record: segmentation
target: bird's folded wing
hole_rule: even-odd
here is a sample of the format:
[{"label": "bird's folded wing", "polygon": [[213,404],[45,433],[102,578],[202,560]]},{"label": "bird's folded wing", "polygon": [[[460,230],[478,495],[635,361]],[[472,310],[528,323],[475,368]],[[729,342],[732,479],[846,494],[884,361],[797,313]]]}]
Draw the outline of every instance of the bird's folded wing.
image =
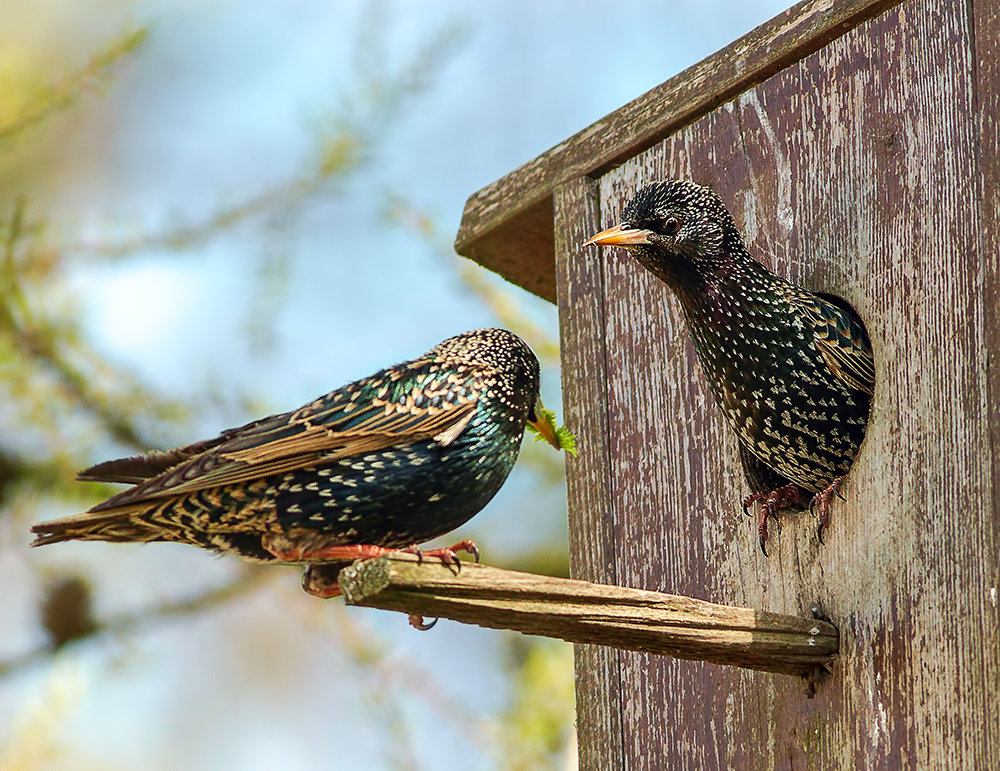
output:
[{"label": "bird's folded wing", "polygon": [[814,297],[800,305],[810,322],[816,346],[827,365],[834,375],[851,388],[873,395],[875,376],[874,361],[870,344],[863,328],[848,312],[825,300]]},{"label": "bird's folded wing", "polygon": [[[434,439],[445,445],[454,440],[467,425],[474,411],[478,392],[469,388],[454,388],[430,394],[417,386],[417,395],[390,401],[378,398],[352,400],[348,388],[328,395],[296,411],[273,416],[226,432],[217,439],[161,454],[163,458],[178,457],[180,461],[92,509],[100,511],[150,499],[161,498],[234,483],[243,483],[313,465],[377,451],[422,440]],[[88,478],[95,478],[102,467],[134,462],[140,471],[142,458],[108,462],[87,470]],[[208,448],[191,458],[184,455],[187,449],[200,447]]]}]

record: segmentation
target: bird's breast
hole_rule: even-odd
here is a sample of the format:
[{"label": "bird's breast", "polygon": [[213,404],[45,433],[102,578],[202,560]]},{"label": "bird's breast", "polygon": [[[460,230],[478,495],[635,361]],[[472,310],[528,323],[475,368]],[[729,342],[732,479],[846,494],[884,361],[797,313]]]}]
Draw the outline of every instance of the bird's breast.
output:
[{"label": "bird's breast", "polygon": [[863,437],[868,408],[868,395],[848,388],[831,373],[808,331],[794,314],[776,306],[765,313],[746,309],[726,316],[723,324],[717,314],[688,316],[699,359],[717,403],[742,443],[768,465],[807,489],[817,491],[825,488],[833,478],[847,472]]}]

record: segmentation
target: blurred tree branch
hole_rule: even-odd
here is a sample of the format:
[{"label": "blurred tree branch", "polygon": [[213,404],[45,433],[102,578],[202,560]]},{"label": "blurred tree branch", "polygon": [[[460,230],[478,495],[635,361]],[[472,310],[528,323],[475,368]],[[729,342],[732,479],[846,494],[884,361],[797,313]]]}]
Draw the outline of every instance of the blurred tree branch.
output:
[{"label": "blurred tree branch", "polygon": [[[310,201],[344,195],[346,180],[376,160],[379,147],[407,110],[435,79],[465,34],[456,25],[438,31],[392,69],[384,20],[393,16],[383,3],[371,3],[358,27],[353,68],[338,102],[318,121],[314,153],[304,168],[289,179],[255,191],[178,224],[116,240],[55,246],[46,236],[46,222],[30,222],[25,199],[1,204],[0,220],[0,419],[14,427],[0,438],[0,506],[16,483],[29,482],[40,494],[33,505],[40,508],[59,496],[90,496],[94,489],[69,483],[70,471],[95,443],[108,440],[137,451],[159,443],[157,436],[200,410],[198,405],[183,405],[142,385],[140,380],[93,349],[67,288],[66,273],[86,263],[128,258],[147,251],[186,249],[242,224],[261,223],[281,240]],[[346,611],[338,614],[322,613],[353,662],[374,674],[364,696],[374,714],[386,718],[396,748],[388,759],[399,767],[408,767],[409,727],[392,686],[404,686],[501,761],[525,725],[506,732],[480,719],[441,688],[439,682],[378,640]],[[245,567],[228,582],[185,599],[158,604],[139,611],[92,619],[83,607],[71,629],[55,634],[54,618],[63,614],[58,605],[41,603],[40,615],[52,638],[50,643],[0,662],[0,678],[52,658],[60,645],[135,633],[171,619],[215,610],[261,587],[284,571]],[[0,119],[0,153],[17,140],[27,140],[41,121],[73,105],[78,95],[103,83],[116,65],[140,47],[147,34],[144,29],[121,36],[90,57],[83,67],[38,89],[20,111]],[[500,323],[518,332],[552,368],[558,357],[557,342],[504,286],[472,264],[457,259],[426,216],[405,202],[391,202],[396,220],[420,230],[444,258],[453,260],[461,281],[493,311]],[[271,250],[259,256],[259,281],[273,288],[288,269],[288,258]],[[511,706],[519,710],[523,697],[546,693],[546,678],[534,677],[533,671],[512,679],[517,692]],[[562,457],[538,452],[546,477],[562,477]],[[62,582],[66,602],[81,604],[90,596],[70,579]],[[265,316],[254,302],[248,314]],[[330,607],[316,602],[317,616]],[[4,548],[22,548],[21,542],[11,541]],[[38,435],[46,437],[40,449]]]},{"label": "blurred tree branch", "polygon": [[497,746],[497,732],[490,723],[479,718],[464,704],[442,689],[438,678],[425,670],[402,651],[393,650],[379,639],[378,634],[356,613],[338,601],[333,609],[326,603],[311,603],[295,606],[305,613],[304,623],[315,628],[323,635],[336,637],[338,649],[344,651],[356,667],[363,672],[366,683],[365,698],[375,714],[390,714],[393,721],[398,720],[397,688],[403,687],[451,724],[462,726],[462,730],[477,747],[491,749],[492,755],[501,756],[501,748]]},{"label": "blurred tree branch", "polygon": [[[257,566],[248,566],[242,568],[235,577],[222,585],[185,599],[167,602],[135,612],[118,614],[102,620],[96,620],[73,638],[74,643],[110,634],[119,635],[131,634],[158,623],[178,617],[192,615],[211,610],[258,589],[282,573]],[[63,645],[47,644],[0,662],[0,678],[52,657]]]},{"label": "blurred tree branch", "polygon": [[138,29],[122,35],[111,42],[103,49],[92,56],[85,65],[62,79],[38,89],[14,115],[0,122],[0,147],[55,113],[70,106],[81,93],[102,83],[110,74],[115,65],[132,53],[146,40],[147,33],[146,29]]},{"label": "blurred tree branch", "polygon": [[[61,408],[69,404],[92,415],[108,434],[120,444],[136,451],[147,449],[152,445],[150,438],[142,435],[138,427],[141,419],[152,415],[162,420],[176,419],[185,412],[179,404],[154,399],[120,368],[112,368],[86,344],[76,319],[70,317],[64,304],[51,308],[41,301],[41,296],[58,284],[60,260],[41,241],[43,227],[26,223],[26,202],[21,198],[16,202],[9,220],[0,224],[3,248],[0,282],[0,356],[7,387],[23,407],[27,407],[35,427],[47,426],[60,438],[66,429],[57,418]],[[114,385],[114,393],[98,384]],[[32,376],[46,372],[51,378]]]},{"label": "blurred tree branch", "polygon": [[392,71],[387,71],[384,62],[389,60],[382,19],[386,16],[385,2],[374,2],[367,5],[366,18],[360,23],[360,37],[355,46],[354,72],[346,79],[353,86],[339,95],[339,104],[319,120],[315,128],[316,148],[309,166],[297,176],[239,201],[223,206],[199,220],[181,224],[160,232],[146,233],[118,241],[74,244],[69,251],[97,258],[118,258],[144,251],[160,249],[182,250],[242,223],[279,213],[290,214],[306,200],[318,195],[339,193],[338,183],[372,162],[380,145],[414,100],[427,90],[465,37],[464,27],[454,24],[445,26],[419,45],[416,51]]}]

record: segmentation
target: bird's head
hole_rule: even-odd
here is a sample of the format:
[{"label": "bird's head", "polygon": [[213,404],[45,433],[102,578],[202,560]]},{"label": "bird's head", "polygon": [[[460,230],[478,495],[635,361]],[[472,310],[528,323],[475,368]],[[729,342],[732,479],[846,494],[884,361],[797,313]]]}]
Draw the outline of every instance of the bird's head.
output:
[{"label": "bird's head", "polygon": [[452,364],[467,365],[482,373],[492,384],[488,390],[491,396],[509,405],[521,421],[519,429],[523,429],[525,423],[534,426],[544,439],[557,448],[561,449],[555,430],[545,417],[545,410],[540,397],[540,367],[536,356],[529,346],[517,335],[502,328],[486,328],[459,334],[442,342],[427,354]]},{"label": "bird's head", "polygon": [[709,188],[684,180],[666,180],[652,183],[641,188],[627,204],[619,224],[595,235],[582,245],[619,246],[632,252],[641,264],[663,280],[673,283],[695,275],[707,275],[731,269],[744,251],[741,239],[731,216],[715,192]]}]

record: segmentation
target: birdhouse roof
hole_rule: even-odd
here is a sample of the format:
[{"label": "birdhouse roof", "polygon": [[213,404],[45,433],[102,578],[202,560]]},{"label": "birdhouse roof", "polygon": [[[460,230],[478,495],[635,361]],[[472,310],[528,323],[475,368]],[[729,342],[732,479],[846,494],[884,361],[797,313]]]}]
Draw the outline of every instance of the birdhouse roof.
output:
[{"label": "birdhouse roof", "polygon": [[797,4],[712,55],[657,86],[469,197],[455,243],[455,250],[524,289],[554,303],[556,298],[553,225],[553,195],[559,185],[583,176],[596,177],[651,146],[710,111],[822,47],[826,43],[897,4],[901,0],[836,0],[817,9],[817,3],[808,0]]}]

